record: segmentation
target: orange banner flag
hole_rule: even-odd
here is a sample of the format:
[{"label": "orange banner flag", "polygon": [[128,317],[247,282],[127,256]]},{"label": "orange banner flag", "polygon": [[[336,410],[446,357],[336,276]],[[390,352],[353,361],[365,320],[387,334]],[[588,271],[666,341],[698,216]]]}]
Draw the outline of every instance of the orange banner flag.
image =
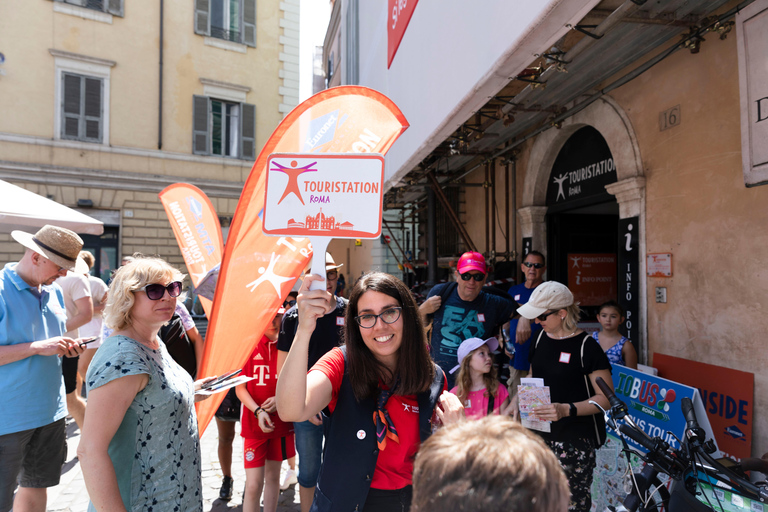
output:
[{"label": "orange banner flag", "polygon": [[[260,153],[244,186],[230,229],[219,274],[199,377],[219,375],[243,366],[298,277],[307,265],[311,254],[309,240],[263,235],[261,215],[263,211],[267,160],[272,153],[282,152],[385,153],[408,126],[406,119],[393,102],[377,91],[359,86],[342,86],[322,91],[303,102],[287,115],[275,130]],[[201,436],[224,397],[223,392],[197,404],[199,431]]]},{"label": "orange banner flag", "polygon": [[[205,274],[221,262],[223,254],[223,241],[219,219],[211,202],[204,192],[191,184],[177,183],[167,187],[158,194],[164,207],[191,278],[193,285],[197,287]],[[207,317],[211,319],[212,307],[211,300],[198,296]]]}]

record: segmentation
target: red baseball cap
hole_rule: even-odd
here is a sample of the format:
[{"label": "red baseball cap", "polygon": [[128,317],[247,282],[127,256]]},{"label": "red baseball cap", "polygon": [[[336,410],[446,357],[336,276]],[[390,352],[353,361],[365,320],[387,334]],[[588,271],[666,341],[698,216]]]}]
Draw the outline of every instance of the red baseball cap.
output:
[{"label": "red baseball cap", "polygon": [[487,269],[485,260],[482,254],[471,251],[469,252],[465,252],[459,259],[456,268],[460,275],[468,271],[475,270],[487,275]]}]

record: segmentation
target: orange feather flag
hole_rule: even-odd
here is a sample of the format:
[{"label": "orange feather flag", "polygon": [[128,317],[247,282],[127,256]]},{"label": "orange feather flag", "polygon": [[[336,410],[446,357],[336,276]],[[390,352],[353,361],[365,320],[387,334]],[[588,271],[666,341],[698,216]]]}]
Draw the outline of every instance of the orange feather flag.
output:
[{"label": "orange feather flag", "polygon": [[[322,91],[303,102],[287,115],[275,130],[260,153],[244,186],[230,229],[216,288],[199,376],[219,375],[243,366],[311,256],[311,248],[307,239],[269,237],[263,234],[261,215],[263,211],[267,160],[270,154],[279,152],[324,153],[385,153],[408,126],[406,119],[393,102],[377,91],[359,86],[342,86]],[[197,404],[199,430],[201,436],[224,397],[223,392]]]}]

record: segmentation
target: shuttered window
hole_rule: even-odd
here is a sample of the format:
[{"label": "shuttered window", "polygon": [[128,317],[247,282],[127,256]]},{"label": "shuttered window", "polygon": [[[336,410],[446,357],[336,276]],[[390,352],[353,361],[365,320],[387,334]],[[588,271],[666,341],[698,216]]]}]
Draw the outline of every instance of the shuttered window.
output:
[{"label": "shuttered window", "polygon": [[54,0],[56,1],[99,11],[122,17],[124,14],[124,0]]},{"label": "shuttered window", "polygon": [[67,139],[101,143],[103,131],[103,79],[96,78],[70,73],[62,73],[62,110],[61,139]]},{"label": "shuttered window", "polygon": [[256,143],[255,139],[256,119],[256,110],[255,105],[228,101],[202,96],[193,96],[193,153],[197,154],[238,158],[249,160],[255,159]]},{"label": "shuttered window", "polygon": [[256,43],[256,0],[195,0],[195,12],[194,29],[197,34],[209,36],[255,47]]}]

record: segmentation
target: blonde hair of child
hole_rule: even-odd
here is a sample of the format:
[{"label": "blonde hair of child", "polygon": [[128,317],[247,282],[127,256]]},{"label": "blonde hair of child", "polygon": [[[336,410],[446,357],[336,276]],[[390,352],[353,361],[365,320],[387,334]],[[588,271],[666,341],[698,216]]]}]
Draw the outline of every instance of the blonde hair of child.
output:
[{"label": "blonde hair of child", "polygon": [[[461,363],[457,379],[457,395],[461,402],[465,402],[472,387],[472,381],[470,363],[475,352],[484,346],[488,349],[487,345],[482,345],[465,356]],[[497,377],[497,372],[495,367],[491,365],[491,370],[483,375],[483,379],[486,390],[486,396],[497,397],[499,383]]]}]

